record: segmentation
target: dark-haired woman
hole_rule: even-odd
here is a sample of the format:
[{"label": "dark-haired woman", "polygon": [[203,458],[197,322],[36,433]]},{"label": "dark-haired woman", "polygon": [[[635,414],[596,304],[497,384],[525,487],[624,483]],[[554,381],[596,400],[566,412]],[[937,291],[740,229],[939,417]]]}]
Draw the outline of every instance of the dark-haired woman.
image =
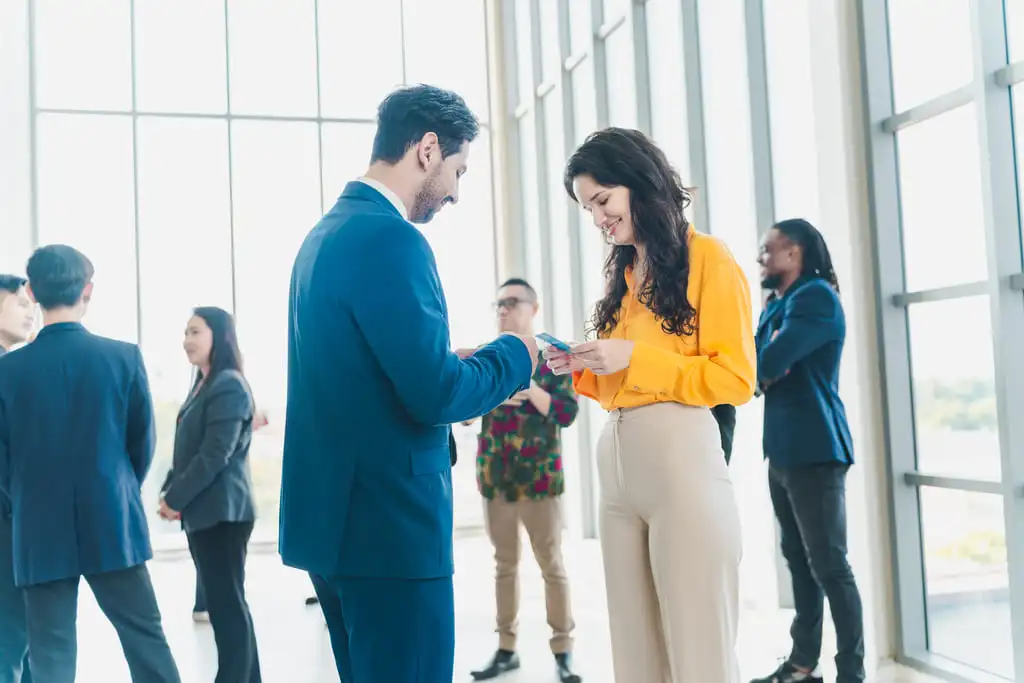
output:
[{"label": "dark-haired woman", "polygon": [[796,614],[790,631],[794,643],[790,655],[776,671],[759,681],[764,683],[821,682],[818,669],[822,639],[824,600],[827,596],[837,636],[837,683],[857,683],[865,679],[862,602],[847,556],[845,479],[853,460],[853,447],[845,410],[837,388],[846,324],[837,280],[826,243],[819,231],[805,219],[790,219],[779,222],[765,233],[760,254],[762,287],[770,293],[757,330],[759,384],[765,400],[763,440],[764,453],[769,462],[769,487],[776,518],[780,525],[781,550],[790,568]]},{"label": "dark-haired woman", "polygon": [[213,307],[196,308],[185,330],[184,351],[196,370],[196,379],[189,397],[180,410],[176,432],[172,466],[160,504],[160,515],[167,520],[181,519],[205,594],[208,612],[218,650],[218,672],[214,683],[258,683],[261,679],[254,628],[244,591],[247,545],[254,527],[255,511],[248,459],[254,419],[254,408],[250,390],[244,378],[233,318],[224,310]]},{"label": "dark-haired woman", "polygon": [[736,683],[739,675],[735,650],[741,534],[737,507],[712,406],[747,403],[755,389],[755,362],[750,291],[747,281],[728,249],[719,240],[695,231],[683,214],[691,198],[661,150],[640,132],[613,128],[593,134],[569,159],[564,180],[569,195],[592,214],[594,223],[613,246],[605,267],[607,294],[596,306],[591,323],[596,340],[572,346],[569,354],[550,348],[544,353],[555,373],[573,372],[577,392],[599,401],[611,415],[596,448],[601,491],[600,514],[615,676],[617,683],[651,683],[705,681]]}]

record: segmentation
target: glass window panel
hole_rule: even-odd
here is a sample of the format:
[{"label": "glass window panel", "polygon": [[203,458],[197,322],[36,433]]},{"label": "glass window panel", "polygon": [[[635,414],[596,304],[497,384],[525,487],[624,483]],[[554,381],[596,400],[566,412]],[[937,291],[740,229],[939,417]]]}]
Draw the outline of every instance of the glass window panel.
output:
[{"label": "glass window panel", "polygon": [[36,96],[38,106],[50,108],[129,110],[132,104],[131,83],[131,35],[130,0],[34,0]]},{"label": "glass window panel", "polygon": [[816,225],[820,224],[817,150],[814,132],[815,126],[812,75],[810,4],[813,0],[795,0],[786,4],[764,3],[764,10],[771,137],[775,214],[778,219],[802,217]]},{"label": "glass window panel", "polygon": [[542,304],[547,305],[546,293],[549,289],[543,275],[544,235],[542,230],[539,203],[539,189],[537,147],[537,134],[533,111],[519,120],[519,142],[520,182],[522,203],[521,226],[525,242],[525,253],[526,279],[531,282],[541,295]]},{"label": "glass window panel", "polygon": [[757,262],[757,233],[768,226],[757,226],[753,179],[751,130],[746,56],[745,17],[742,2],[714,3],[715,11],[701,11],[699,15],[703,74],[704,116],[706,130],[707,188],[698,188],[695,201],[708,201],[710,232],[726,242],[745,271],[752,286],[755,310],[761,306],[755,284],[759,282]]},{"label": "glass window panel", "polygon": [[39,244],[63,243],[75,247],[91,260],[95,269],[94,292],[84,324],[94,333],[131,342],[137,342],[137,298],[132,131],[132,118],[124,116],[71,115],[42,115],[38,117]]},{"label": "glass window panel", "polygon": [[687,97],[684,67],[681,4],[678,0],[649,0],[645,6],[648,44],[652,130],[653,137],[666,154],[671,162],[680,172],[684,183],[688,183],[691,175],[689,160]]},{"label": "glass window panel", "polygon": [[998,495],[923,487],[920,491],[921,519],[924,546],[929,650],[935,653],[1011,680],[1014,676],[1006,541],[1003,501]]},{"label": "glass window panel", "polygon": [[570,227],[568,220],[570,204],[562,182],[566,161],[564,127],[562,107],[562,91],[557,88],[545,96],[543,103],[546,141],[544,146],[547,168],[548,194],[548,216],[546,220],[548,239],[546,251],[550,254],[552,265],[552,281],[545,299],[551,308],[553,324],[552,333],[563,339],[575,339],[571,256]]},{"label": "glass window panel", "polygon": [[603,14],[603,19],[605,23],[611,22],[616,20],[630,9],[630,0],[602,0]]},{"label": "glass window panel", "polygon": [[[997,416],[989,300],[986,295],[952,300],[914,304],[908,310],[918,469],[962,477],[998,480],[1001,471]],[[934,341],[948,335],[951,323],[955,324],[959,337],[958,345],[971,349],[971,353],[957,354],[956,362],[951,362],[948,348]]]},{"label": "glass window panel", "polygon": [[229,56],[232,113],[241,114],[289,116],[317,116],[316,50],[314,4],[311,0],[228,0]]},{"label": "glass window panel", "polygon": [[887,4],[889,21],[889,40],[895,109],[902,111],[964,85],[972,80],[973,66],[971,27],[971,3],[952,0],[925,3],[918,0],[889,0]]},{"label": "glass window panel", "polygon": [[587,56],[571,73],[571,79],[575,124],[576,146],[580,145],[585,141],[586,137],[597,130],[597,109],[593,62],[591,58]]},{"label": "glass window panel", "polygon": [[[1021,210],[1024,211],[1024,86],[1019,84],[1012,87],[1012,104],[1014,127],[1014,132],[1018,177],[1018,195],[1021,201]],[[1020,6],[1024,9],[1024,2]]]},{"label": "glass window panel", "polygon": [[591,4],[588,0],[584,2],[569,2],[570,44],[572,53],[577,54],[590,51],[593,35],[591,11]]},{"label": "glass window panel", "polygon": [[[321,111],[323,116],[341,118],[373,118],[382,99],[403,82],[403,56],[401,24],[401,3],[397,0],[381,0],[359,3],[348,0],[321,0],[318,4],[319,20],[320,80]],[[410,48],[416,46],[416,34],[406,36]],[[433,36],[431,32],[424,32],[424,36]],[[423,58],[415,53],[412,58]],[[373,55],[368,61],[366,55]]]},{"label": "glass window panel", "polygon": [[225,33],[224,4],[200,0],[179,0],[175,2],[135,2],[135,33],[137,106],[140,110],[158,112],[182,112],[225,113],[227,108]]},{"label": "glass window panel", "polygon": [[517,104],[529,103],[533,101],[535,87],[532,51],[533,31],[530,8],[531,0],[513,0],[515,13],[516,59],[519,101]]},{"label": "glass window panel", "polygon": [[337,201],[348,182],[364,175],[369,165],[376,128],[375,124],[324,123],[322,131],[323,167],[323,181],[324,213]]},{"label": "glass window panel", "polygon": [[[489,120],[487,32],[484,3],[477,0],[432,0],[428,2],[404,2],[407,82],[425,82],[451,89],[463,96],[470,107],[483,122]],[[423,31],[422,27],[434,25],[438,17],[457,17],[458,39],[441,39],[432,31]]]},{"label": "glass window panel", "polygon": [[[434,251],[448,304],[451,335],[453,348],[476,346],[493,338],[496,332],[493,304],[497,284],[492,187],[490,140],[486,131],[472,143],[467,172],[461,182],[458,204],[443,209],[429,224],[421,227]],[[475,473],[476,431],[480,426],[478,422],[474,427],[456,427],[455,432],[460,451],[459,463],[453,471],[453,491],[456,525],[460,527],[481,526],[484,522]]]},{"label": "glass window panel", "polygon": [[540,22],[542,53],[543,81],[548,82],[556,82],[561,77],[562,61],[560,41],[559,2],[540,2]]},{"label": "glass window panel", "polygon": [[287,306],[291,266],[302,240],[321,216],[318,159],[318,138],[316,124],[254,121],[232,122],[232,153],[236,281],[236,311],[239,339],[256,404],[267,412],[270,424],[254,434],[251,452],[252,473],[257,504],[262,511],[260,521],[266,532],[276,534],[276,511],[279,500],[280,474],[286,393],[287,336]]},{"label": "glass window panel", "polygon": [[638,124],[635,59],[631,30],[631,23],[627,21],[616,29],[605,41],[605,57],[607,69],[607,84],[608,112],[610,125],[626,128],[636,128]]},{"label": "glass window panel", "polygon": [[[986,279],[987,271],[978,130],[974,105],[970,104],[897,132],[903,248],[906,288],[911,291],[934,288]],[[937,201],[937,196],[946,189],[955,193],[952,201]]]},{"label": "glass window panel", "polygon": [[1004,4],[1005,18],[1007,26],[1007,35],[1009,50],[1009,57],[1011,62],[1024,60],[1024,4],[1018,0],[1005,0]]},{"label": "glass window panel", "polygon": [[159,488],[171,463],[177,412],[190,387],[192,370],[182,350],[183,330],[194,306],[213,305],[232,311],[232,265],[227,136],[226,121],[152,118],[144,117],[138,122],[139,243],[140,275],[139,294],[142,304],[141,339],[155,406],[158,440],[154,462],[143,488],[145,507],[155,534],[179,535],[181,526],[164,522],[156,516]]}]

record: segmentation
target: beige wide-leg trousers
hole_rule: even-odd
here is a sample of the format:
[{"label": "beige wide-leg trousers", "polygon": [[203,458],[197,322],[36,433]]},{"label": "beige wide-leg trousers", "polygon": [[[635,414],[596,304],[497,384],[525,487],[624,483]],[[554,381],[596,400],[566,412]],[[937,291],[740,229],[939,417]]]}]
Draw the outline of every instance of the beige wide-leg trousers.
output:
[{"label": "beige wide-leg trousers", "polygon": [[615,678],[616,683],[740,683],[735,649],[738,617],[738,569],[742,553],[739,515],[715,420],[710,410],[670,402],[613,411],[597,445],[597,462],[601,488],[600,521]]}]

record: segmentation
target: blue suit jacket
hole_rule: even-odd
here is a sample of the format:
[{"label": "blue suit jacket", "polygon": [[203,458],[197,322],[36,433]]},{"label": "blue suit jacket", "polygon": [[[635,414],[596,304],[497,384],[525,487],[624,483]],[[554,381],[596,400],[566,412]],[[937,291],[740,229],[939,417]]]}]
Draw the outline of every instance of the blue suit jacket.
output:
[{"label": "blue suit jacket", "polygon": [[43,327],[34,342],[0,358],[0,489],[13,500],[14,581],[22,586],[123,569],[147,562],[152,556],[147,521],[139,491],[152,460],[155,442],[152,402],[142,356],[137,346],[93,335],[78,323],[61,323]]},{"label": "blue suit jacket", "polygon": [[365,183],[353,182],[304,241],[293,267],[289,309],[288,399],[284,447],[279,544],[284,563],[328,577],[437,578],[451,575],[453,515],[449,444],[450,424],[484,414],[530,383],[532,359],[523,343],[504,336],[462,361],[451,351],[446,301],[428,240],[383,196]]},{"label": "blue suit jacket", "polygon": [[832,462],[853,464],[853,447],[844,406],[838,392],[839,368],[846,330],[844,311],[836,292],[825,280],[816,278],[800,280],[790,287],[782,298],[769,300],[761,316],[757,333],[758,377],[765,399],[763,442],[764,455],[777,467],[785,468]]}]

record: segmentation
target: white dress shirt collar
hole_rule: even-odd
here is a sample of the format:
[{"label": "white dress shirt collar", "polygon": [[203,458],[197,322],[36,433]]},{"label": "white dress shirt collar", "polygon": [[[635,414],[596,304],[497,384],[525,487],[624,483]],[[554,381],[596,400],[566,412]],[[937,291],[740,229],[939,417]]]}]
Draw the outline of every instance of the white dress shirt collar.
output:
[{"label": "white dress shirt collar", "polygon": [[404,220],[408,220],[407,209],[402,201],[392,190],[382,183],[372,178],[362,177],[357,180],[363,183],[374,189],[384,196],[397,210]]}]

